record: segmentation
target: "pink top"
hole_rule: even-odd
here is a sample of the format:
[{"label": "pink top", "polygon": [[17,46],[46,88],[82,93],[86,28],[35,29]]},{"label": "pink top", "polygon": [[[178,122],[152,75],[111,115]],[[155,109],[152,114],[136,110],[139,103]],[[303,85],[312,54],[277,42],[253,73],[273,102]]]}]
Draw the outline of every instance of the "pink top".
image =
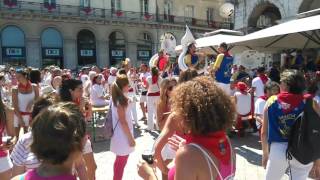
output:
[{"label": "pink top", "polygon": [[[0,159],[2,157],[6,157],[8,155],[8,151],[0,150]],[[2,145],[2,135],[3,131],[1,131],[0,134],[0,145]]]},{"label": "pink top", "polygon": [[36,173],[36,169],[35,169],[28,171],[23,177],[22,175],[20,180],[76,180],[76,177],[72,175],[66,174],[67,175],[63,175],[48,177],[43,177],[39,176],[37,172]]}]

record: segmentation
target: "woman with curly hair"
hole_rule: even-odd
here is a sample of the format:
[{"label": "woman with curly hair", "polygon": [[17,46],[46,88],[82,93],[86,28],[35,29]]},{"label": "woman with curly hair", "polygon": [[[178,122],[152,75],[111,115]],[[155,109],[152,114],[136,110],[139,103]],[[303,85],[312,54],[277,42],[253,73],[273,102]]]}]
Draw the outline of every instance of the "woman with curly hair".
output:
[{"label": "woman with curly hair", "polygon": [[[202,76],[181,84],[174,89],[172,96],[172,110],[179,119],[177,123],[183,132],[185,140],[185,145],[180,146],[177,151],[175,161],[175,167],[170,169],[168,175],[168,180],[185,180],[208,179],[226,179],[233,176],[235,170],[232,147],[226,134],[225,130],[230,127],[235,116],[235,108],[229,96],[221,89],[215,85],[212,79],[208,77]],[[139,174],[144,178],[157,179],[151,167],[144,163],[139,168]],[[177,138],[173,138],[170,143],[174,145],[181,144]]]}]

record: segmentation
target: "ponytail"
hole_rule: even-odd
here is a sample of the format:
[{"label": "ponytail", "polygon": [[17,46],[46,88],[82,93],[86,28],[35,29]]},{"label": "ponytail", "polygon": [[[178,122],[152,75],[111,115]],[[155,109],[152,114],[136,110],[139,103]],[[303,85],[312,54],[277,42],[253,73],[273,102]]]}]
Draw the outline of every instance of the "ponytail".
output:
[{"label": "ponytail", "polygon": [[128,106],[128,98],[124,95],[123,90],[124,87],[128,85],[129,85],[129,83],[128,79],[126,75],[120,75],[118,76],[117,76],[116,80],[113,84],[111,88],[111,92],[112,100],[115,106],[117,106],[119,103],[122,106]]}]

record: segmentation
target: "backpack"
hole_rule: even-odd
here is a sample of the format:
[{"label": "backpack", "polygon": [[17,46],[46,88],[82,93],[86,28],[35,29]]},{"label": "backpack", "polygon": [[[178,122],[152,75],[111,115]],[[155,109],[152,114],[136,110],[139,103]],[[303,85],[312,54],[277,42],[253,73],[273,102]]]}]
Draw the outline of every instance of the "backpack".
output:
[{"label": "backpack", "polygon": [[117,122],[115,127],[113,128],[112,111],[112,99],[110,99],[109,110],[107,113],[103,128],[104,128],[104,132],[103,130],[104,136],[105,138],[109,139],[113,136],[114,132],[114,131],[116,128],[118,124],[119,120]]},{"label": "backpack", "polygon": [[320,158],[320,119],[319,115],[315,111],[313,107],[313,99],[307,99],[306,104],[302,113],[297,117],[293,126],[290,133],[287,151],[287,157],[289,161],[293,157],[303,164],[308,164]]}]

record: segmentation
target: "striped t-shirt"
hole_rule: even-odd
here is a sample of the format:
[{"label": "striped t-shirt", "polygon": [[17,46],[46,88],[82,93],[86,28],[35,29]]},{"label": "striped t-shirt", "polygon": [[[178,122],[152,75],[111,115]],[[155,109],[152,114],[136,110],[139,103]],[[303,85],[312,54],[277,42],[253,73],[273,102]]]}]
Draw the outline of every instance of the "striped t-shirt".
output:
[{"label": "striped t-shirt", "polygon": [[27,132],[29,133],[24,134],[18,141],[13,150],[11,154],[11,158],[14,165],[21,166],[23,166],[27,169],[25,170],[34,169],[38,167],[39,167],[40,163],[35,155],[31,152],[30,148],[32,141],[32,136],[31,132]]}]

